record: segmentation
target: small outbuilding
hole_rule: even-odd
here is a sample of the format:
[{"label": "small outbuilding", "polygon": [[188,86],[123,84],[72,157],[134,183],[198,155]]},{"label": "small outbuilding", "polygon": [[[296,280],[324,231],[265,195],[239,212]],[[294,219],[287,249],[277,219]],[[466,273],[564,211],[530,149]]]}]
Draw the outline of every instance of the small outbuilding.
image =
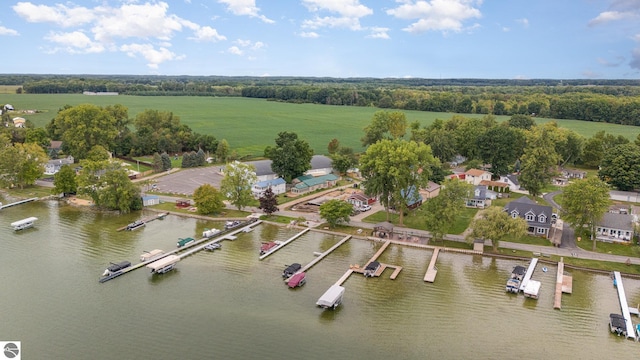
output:
[{"label": "small outbuilding", "polygon": [[144,206],[149,206],[156,205],[160,204],[160,201],[159,196],[155,195],[147,195],[142,197],[143,205]]},{"label": "small outbuilding", "polygon": [[385,221],[386,222],[381,222],[375,225],[374,227],[373,234],[383,238],[392,235],[394,227],[392,223]]}]

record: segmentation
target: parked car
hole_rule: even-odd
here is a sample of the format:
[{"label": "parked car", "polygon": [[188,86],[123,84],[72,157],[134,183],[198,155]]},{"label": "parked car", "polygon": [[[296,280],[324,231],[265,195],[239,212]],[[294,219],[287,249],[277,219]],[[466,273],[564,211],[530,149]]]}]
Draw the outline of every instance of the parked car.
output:
[{"label": "parked car", "polygon": [[362,206],[361,206],[359,210],[363,212],[365,212],[369,210],[371,210],[371,206],[369,205],[364,205]]}]

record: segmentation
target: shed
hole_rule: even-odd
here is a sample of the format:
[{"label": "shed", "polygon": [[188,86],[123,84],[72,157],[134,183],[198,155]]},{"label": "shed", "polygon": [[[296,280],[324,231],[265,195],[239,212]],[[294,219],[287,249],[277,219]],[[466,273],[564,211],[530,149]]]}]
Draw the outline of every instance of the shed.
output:
[{"label": "shed", "polygon": [[378,233],[378,236],[384,237],[390,234],[393,234],[393,229],[394,227],[392,223],[385,221],[386,222],[381,222],[375,225],[374,228],[374,234]]},{"label": "shed", "polygon": [[155,195],[147,195],[142,197],[143,205],[144,206],[149,206],[156,205],[160,204],[160,201],[159,196]]}]

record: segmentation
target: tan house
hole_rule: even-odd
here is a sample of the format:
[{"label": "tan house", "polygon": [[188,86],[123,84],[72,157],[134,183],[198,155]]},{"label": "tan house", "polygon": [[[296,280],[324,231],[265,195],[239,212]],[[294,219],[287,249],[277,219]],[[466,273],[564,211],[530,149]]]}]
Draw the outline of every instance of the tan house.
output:
[{"label": "tan house", "polygon": [[487,171],[476,169],[471,169],[465,172],[465,181],[470,184],[477,186],[484,180],[489,181],[491,180],[491,173]]},{"label": "tan house", "polygon": [[420,194],[426,199],[430,199],[435,197],[438,196],[440,191],[441,185],[438,184],[430,180],[427,186],[427,187],[420,190]]}]

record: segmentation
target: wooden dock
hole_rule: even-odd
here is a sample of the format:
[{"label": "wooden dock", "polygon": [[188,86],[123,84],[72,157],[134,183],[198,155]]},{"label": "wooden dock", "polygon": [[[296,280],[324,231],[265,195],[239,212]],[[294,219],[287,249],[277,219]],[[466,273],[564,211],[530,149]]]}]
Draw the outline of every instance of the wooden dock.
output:
[{"label": "wooden dock", "polygon": [[556,283],[554,303],[554,309],[561,309],[561,305],[562,293],[572,293],[572,276],[568,275],[564,275],[564,263],[562,257],[558,263]]},{"label": "wooden dock", "polygon": [[426,273],[424,279],[425,283],[426,282],[434,283],[437,273],[437,267],[435,266],[440,249],[439,247],[435,247],[433,253]]},{"label": "wooden dock", "polygon": [[[242,231],[247,227],[255,227],[263,221],[259,220],[236,228],[227,232],[228,231],[223,231],[217,235],[214,239],[208,238],[203,238],[184,246],[167,252],[158,257],[153,258],[153,259],[135,264],[122,270],[119,274],[108,279],[109,280],[116,277],[130,272],[156,261],[164,258],[170,255],[174,255],[180,253],[179,256],[183,258],[203,249],[206,245],[218,242],[223,240],[227,240],[228,236],[236,234]],[[104,280],[99,282],[105,282]]]},{"label": "wooden dock", "polygon": [[[156,215],[152,217],[150,217],[140,220],[141,222],[145,223],[145,224],[154,220],[161,219],[162,219],[168,215],[170,214],[168,212],[164,212]],[[128,226],[128,225],[116,229],[118,230],[116,231],[121,231],[125,230]]]},{"label": "wooden dock", "polygon": [[0,210],[6,208],[22,204],[38,200],[40,198],[36,197],[33,197],[35,198],[31,198],[19,201],[4,205],[1,205],[1,202],[0,205]]},{"label": "wooden dock", "polygon": [[278,245],[266,253],[260,256],[258,260],[262,260],[286,245],[303,235],[309,231],[310,231],[310,228],[306,228],[299,233]]},{"label": "wooden dock", "polygon": [[626,327],[627,337],[636,340],[636,336],[634,327],[632,322],[630,313],[624,289],[620,272],[614,270],[614,277],[616,282],[616,286],[618,294],[622,315],[624,318]]},{"label": "wooden dock", "polygon": [[298,272],[305,272],[328,255],[333,251],[350,239],[351,239],[352,235],[348,235],[341,240],[330,248],[315,258],[309,263],[302,267]]}]

